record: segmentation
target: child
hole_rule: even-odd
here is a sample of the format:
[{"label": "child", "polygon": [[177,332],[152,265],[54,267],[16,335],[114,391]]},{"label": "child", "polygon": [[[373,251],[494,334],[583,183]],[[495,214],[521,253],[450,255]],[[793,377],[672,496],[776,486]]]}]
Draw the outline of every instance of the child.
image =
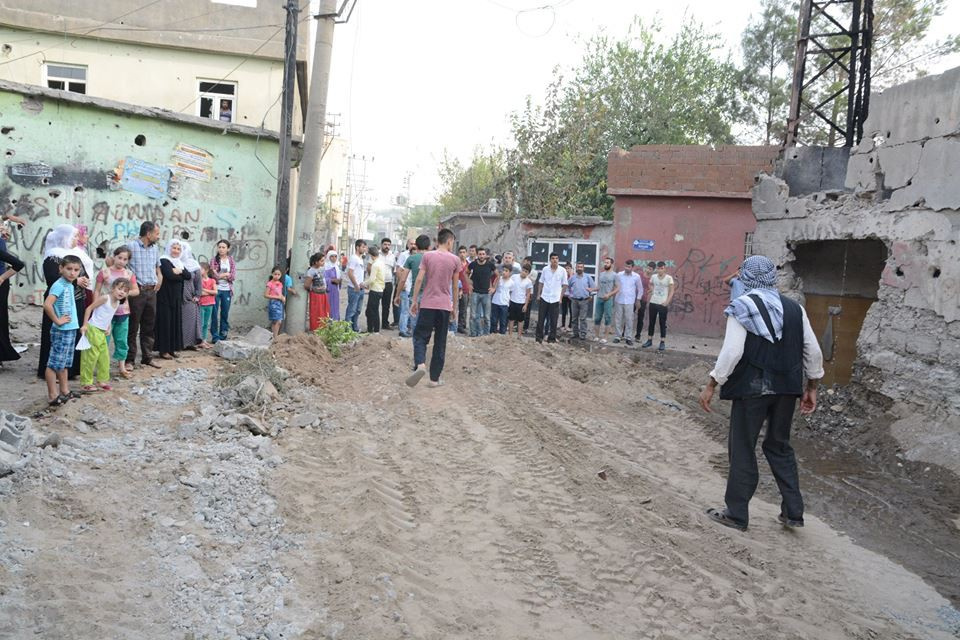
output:
[{"label": "child", "polygon": [[280,267],[275,267],[272,272],[271,278],[268,282],[265,290],[264,297],[268,299],[268,317],[271,323],[271,329],[275,338],[279,335],[284,315],[284,304],[286,299],[283,293],[283,274]]},{"label": "child", "polygon": [[330,313],[326,282],[323,265],[324,256],[320,253],[315,253],[310,258],[310,267],[305,274],[304,287],[309,293],[309,330],[313,332],[325,324],[325,319],[330,318]]},{"label": "child", "polygon": [[109,295],[96,295],[93,303],[86,308],[83,327],[79,330],[87,337],[90,347],[82,352],[80,378],[84,391],[93,392],[99,390],[94,384],[94,374],[98,379],[100,389],[107,391],[113,389],[109,383],[110,377],[109,354],[106,336],[111,327],[116,312],[125,302],[131,286],[131,281],[125,278],[116,278],[111,285]]},{"label": "child", "polygon": [[[509,290],[509,297],[508,318],[516,330],[518,339],[522,337],[523,325],[528,310],[533,289],[533,283],[530,278],[531,264],[525,261],[521,268],[521,273],[512,275],[510,279]],[[512,328],[508,328],[508,333],[512,332]]]},{"label": "child", "polygon": [[236,262],[229,254],[231,245],[229,241],[222,239],[217,243],[217,254],[211,262],[217,290],[212,323],[211,327],[212,343],[227,339],[227,334],[229,330],[229,312],[232,299],[233,286],[236,276]]},{"label": "child", "polygon": [[[129,281],[128,291],[125,299],[114,314],[108,336],[114,342],[114,350],[113,359],[117,361],[119,375],[125,378],[130,378],[132,374],[126,367],[126,358],[128,354],[129,306],[128,298],[140,295],[135,275],[127,266],[131,255],[131,251],[128,246],[121,246],[114,251],[112,262],[97,274],[94,298],[98,298],[112,289],[113,283],[122,278]],[[81,369],[84,362],[81,358]]]},{"label": "child", "polygon": [[198,346],[203,349],[211,348],[211,344],[206,341],[207,330],[210,325],[213,315],[215,307],[217,292],[217,282],[209,263],[201,262],[201,288],[202,294],[199,301],[201,313],[201,344]]},{"label": "child", "polygon": [[497,282],[497,286],[491,300],[491,322],[490,333],[495,333],[506,334],[507,330],[512,270],[510,266],[501,266],[500,271],[500,276]]},{"label": "child", "polygon": [[52,320],[50,343],[50,349],[44,376],[48,391],[48,401],[50,406],[60,406],[74,396],[69,389],[68,372],[72,365],[76,343],[76,335],[79,325],[76,315],[76,305],[74,297],[74,285],[83,267],[79,257],[68,254],[62,257],[59,267],[60,278],[51,286],[43,305],[45,314]]}]

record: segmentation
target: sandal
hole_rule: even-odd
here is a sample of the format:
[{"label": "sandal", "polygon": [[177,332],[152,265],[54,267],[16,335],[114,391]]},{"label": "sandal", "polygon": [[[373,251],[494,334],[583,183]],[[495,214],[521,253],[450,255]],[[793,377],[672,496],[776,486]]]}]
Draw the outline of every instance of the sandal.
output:
[{"label": "sandal", "polygon": [[103,391],[112,391],[112,387],[110,384],[106,383],[102,383],[101,385],[100,383],[99,389]]},{"label": "sandal", "polygon": [[64,405],[69,399],[69,397],[62,394],[56,397],[56,398],[47,402],[49,406],[58,407]]},{"label": "sandal", "polygon": [[132,373],[128,370],[123,370],[118,372],[120,376],[126,379],[128,379],[132,378]]},{"label": "sandal", "polygon": [[715,522],[724,526],[741,531],[747,531],[747,526],[736,521],[730,518],[725,511],[718,510],[713,508],[708,508],[705,513],[708,517]]},{"label": "sandal", "polygon": [[410,387],[416,386],[426,373],[426,368],[417,368],[406,380],[406,385]]},{"label": "sandal", "polygon": [[94,385],[84,385],[81,390],[85,393],[94,393],[99,391],[98,387]]},{"label": "sandal", "polygon": [[66,399],[79,399],[84,398],[82,394],[75,391],[71,391],[66,394],[63,394]]}]

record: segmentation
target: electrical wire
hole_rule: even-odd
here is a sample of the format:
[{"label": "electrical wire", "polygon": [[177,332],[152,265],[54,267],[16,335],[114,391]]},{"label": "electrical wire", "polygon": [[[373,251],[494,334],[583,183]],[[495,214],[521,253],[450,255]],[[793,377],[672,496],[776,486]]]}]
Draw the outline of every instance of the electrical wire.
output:
[{"label": "electrical wire", "polygon": [[[277,30],[250,53],[248,54],[229,71],[215,82],[216,85],[226,80],[236,71],[253,57],[276,37],[279,33],[285,29],[285,24]],[[186,105],[177,112],[182,112],[188,109],[196,103],[201,97],[198,95]],[[299,9],[302,13],[304,7],[309,6],[310,0],[307,0]],[[285,51],[285,58],[289,55],[289,51]],[[310,19],[310,15],[308,17],[303,19]]]},{"label": "electrical wire", "polygon": [[[90,34],[109,24],[114,23],[120,19],[138,12],[157,4],[164,0],[151,0],[150,2],[135,9],[126,12],[96,26],[81,34],[69,34],[72,35],[85,36]],[[12,63],[22,59],[42,54],[52,49],[62,46],[65,43],[59,43],[46,48],[8,60],[0,62],[0,66]],[[64,42],[66,38],[68,32],[64,31]],[[76,41],[75,37],[71,42]]]}]

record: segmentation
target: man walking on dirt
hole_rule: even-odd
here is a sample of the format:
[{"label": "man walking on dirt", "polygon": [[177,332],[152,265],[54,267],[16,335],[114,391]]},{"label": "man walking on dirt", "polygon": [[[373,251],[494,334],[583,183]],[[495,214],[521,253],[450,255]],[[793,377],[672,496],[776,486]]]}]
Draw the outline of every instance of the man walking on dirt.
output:
[{"label": "man walking on dirt", "polygon": [[438,248],[423,255],[412,292],[411,314],[417,316],[413,336],[414,358],[414,373],[405,380],[408,386],[415,386],[425,374],[426,349],[432,334],[434,342],[429,370],[431,387],[442,385],[440,378],[444,366],[446,341],[450,322],[456,320],[458,308],[453,296],[458,284],[461,266],[458,256],[452,253],[455,240],[455,234],[448,229],[440,229],[437,240]]},{"label": "man walking on dirt", "polygon": [[822,353],[805,311],[799,304],[779,294],[776,288],[776,266],[765,256],[751,256],[741,266],[741,280],[747,292],[726,307],[727,323],[723,345],[709,380],[699,399],[701,407],[708,412],[715,389],[720,386],[720,398],[732,400],[728,445],[729,473],[725,496],[726,509],[707,509],[707,516],[721,525],[744,531],[748,525],[748,505],[756,489],[759,478],[755,448],[763,424],[767,421],[767,431],[762,447],[782,497],[781,512],[778,519],[785,527],[802,527],[804,507],[799,485],[796,457],[789,441],[791,425],[798,397],[802,414],[811,414],[817,407],[817,382],[824,376]]}]

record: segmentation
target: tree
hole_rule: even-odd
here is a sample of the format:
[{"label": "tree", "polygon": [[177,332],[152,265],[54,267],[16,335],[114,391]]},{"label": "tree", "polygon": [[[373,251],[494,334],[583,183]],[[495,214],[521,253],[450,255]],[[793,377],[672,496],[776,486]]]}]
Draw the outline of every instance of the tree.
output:
[{"label": "tree", "polygon": [[948,0],[876,0],[874,7],[874,39],[872,65],[873,71],[872,77],[874,89],[882,89],[925,74],[930,64],[950,54],[960,51],[960,35],[953,33],[940,40],[928,41],[929,30],[935,19],[941,17],[948,4]]},{"label": "tree", "polygon": [[512,198],[507,187],[507,175],[505,165],[505,154],[502,149],[494,148],[485,153],[478,148],[474,152],[470,164],[464,167],[460,161],[445,154],[440,170],[443,190],[439,200],[438,211],[440,216],[454,212],[479,211],[487,207],[490,199],[496,199],[501,207],[507,207]]},{"label": "tree", "polygon": [[732,127],[738,118],[740,106],[737,70],[729,60],[719,59],[719,40],[697,23],[689,20],[667,43],[660,42],[661,28],[658,23],[646,24],[637,18],[624,38],[616,39],[600,34],[587,41],[583,58],[567,77],[559,74],[547,91],[543,106],[535,107],[529,99],[524,109],[511,117],[515,144],[506,157],[510,188],[522,213],[532,217],[590,215],[612,218],[612,199],[606,193],[607,155],[612,148],[648,144],[721,144],[733,142]]},{"label": "tree", "polygon": [[768,145],[782,142],[785,138],[789,99],[798,30],[799,3],[794,0],[762,0],[760,15],[752,16],[742,35],[741,42],[743,65],[741,72],[742,83],[747,94],[747,107],[744,120],[757,132],[756,138]]}]

